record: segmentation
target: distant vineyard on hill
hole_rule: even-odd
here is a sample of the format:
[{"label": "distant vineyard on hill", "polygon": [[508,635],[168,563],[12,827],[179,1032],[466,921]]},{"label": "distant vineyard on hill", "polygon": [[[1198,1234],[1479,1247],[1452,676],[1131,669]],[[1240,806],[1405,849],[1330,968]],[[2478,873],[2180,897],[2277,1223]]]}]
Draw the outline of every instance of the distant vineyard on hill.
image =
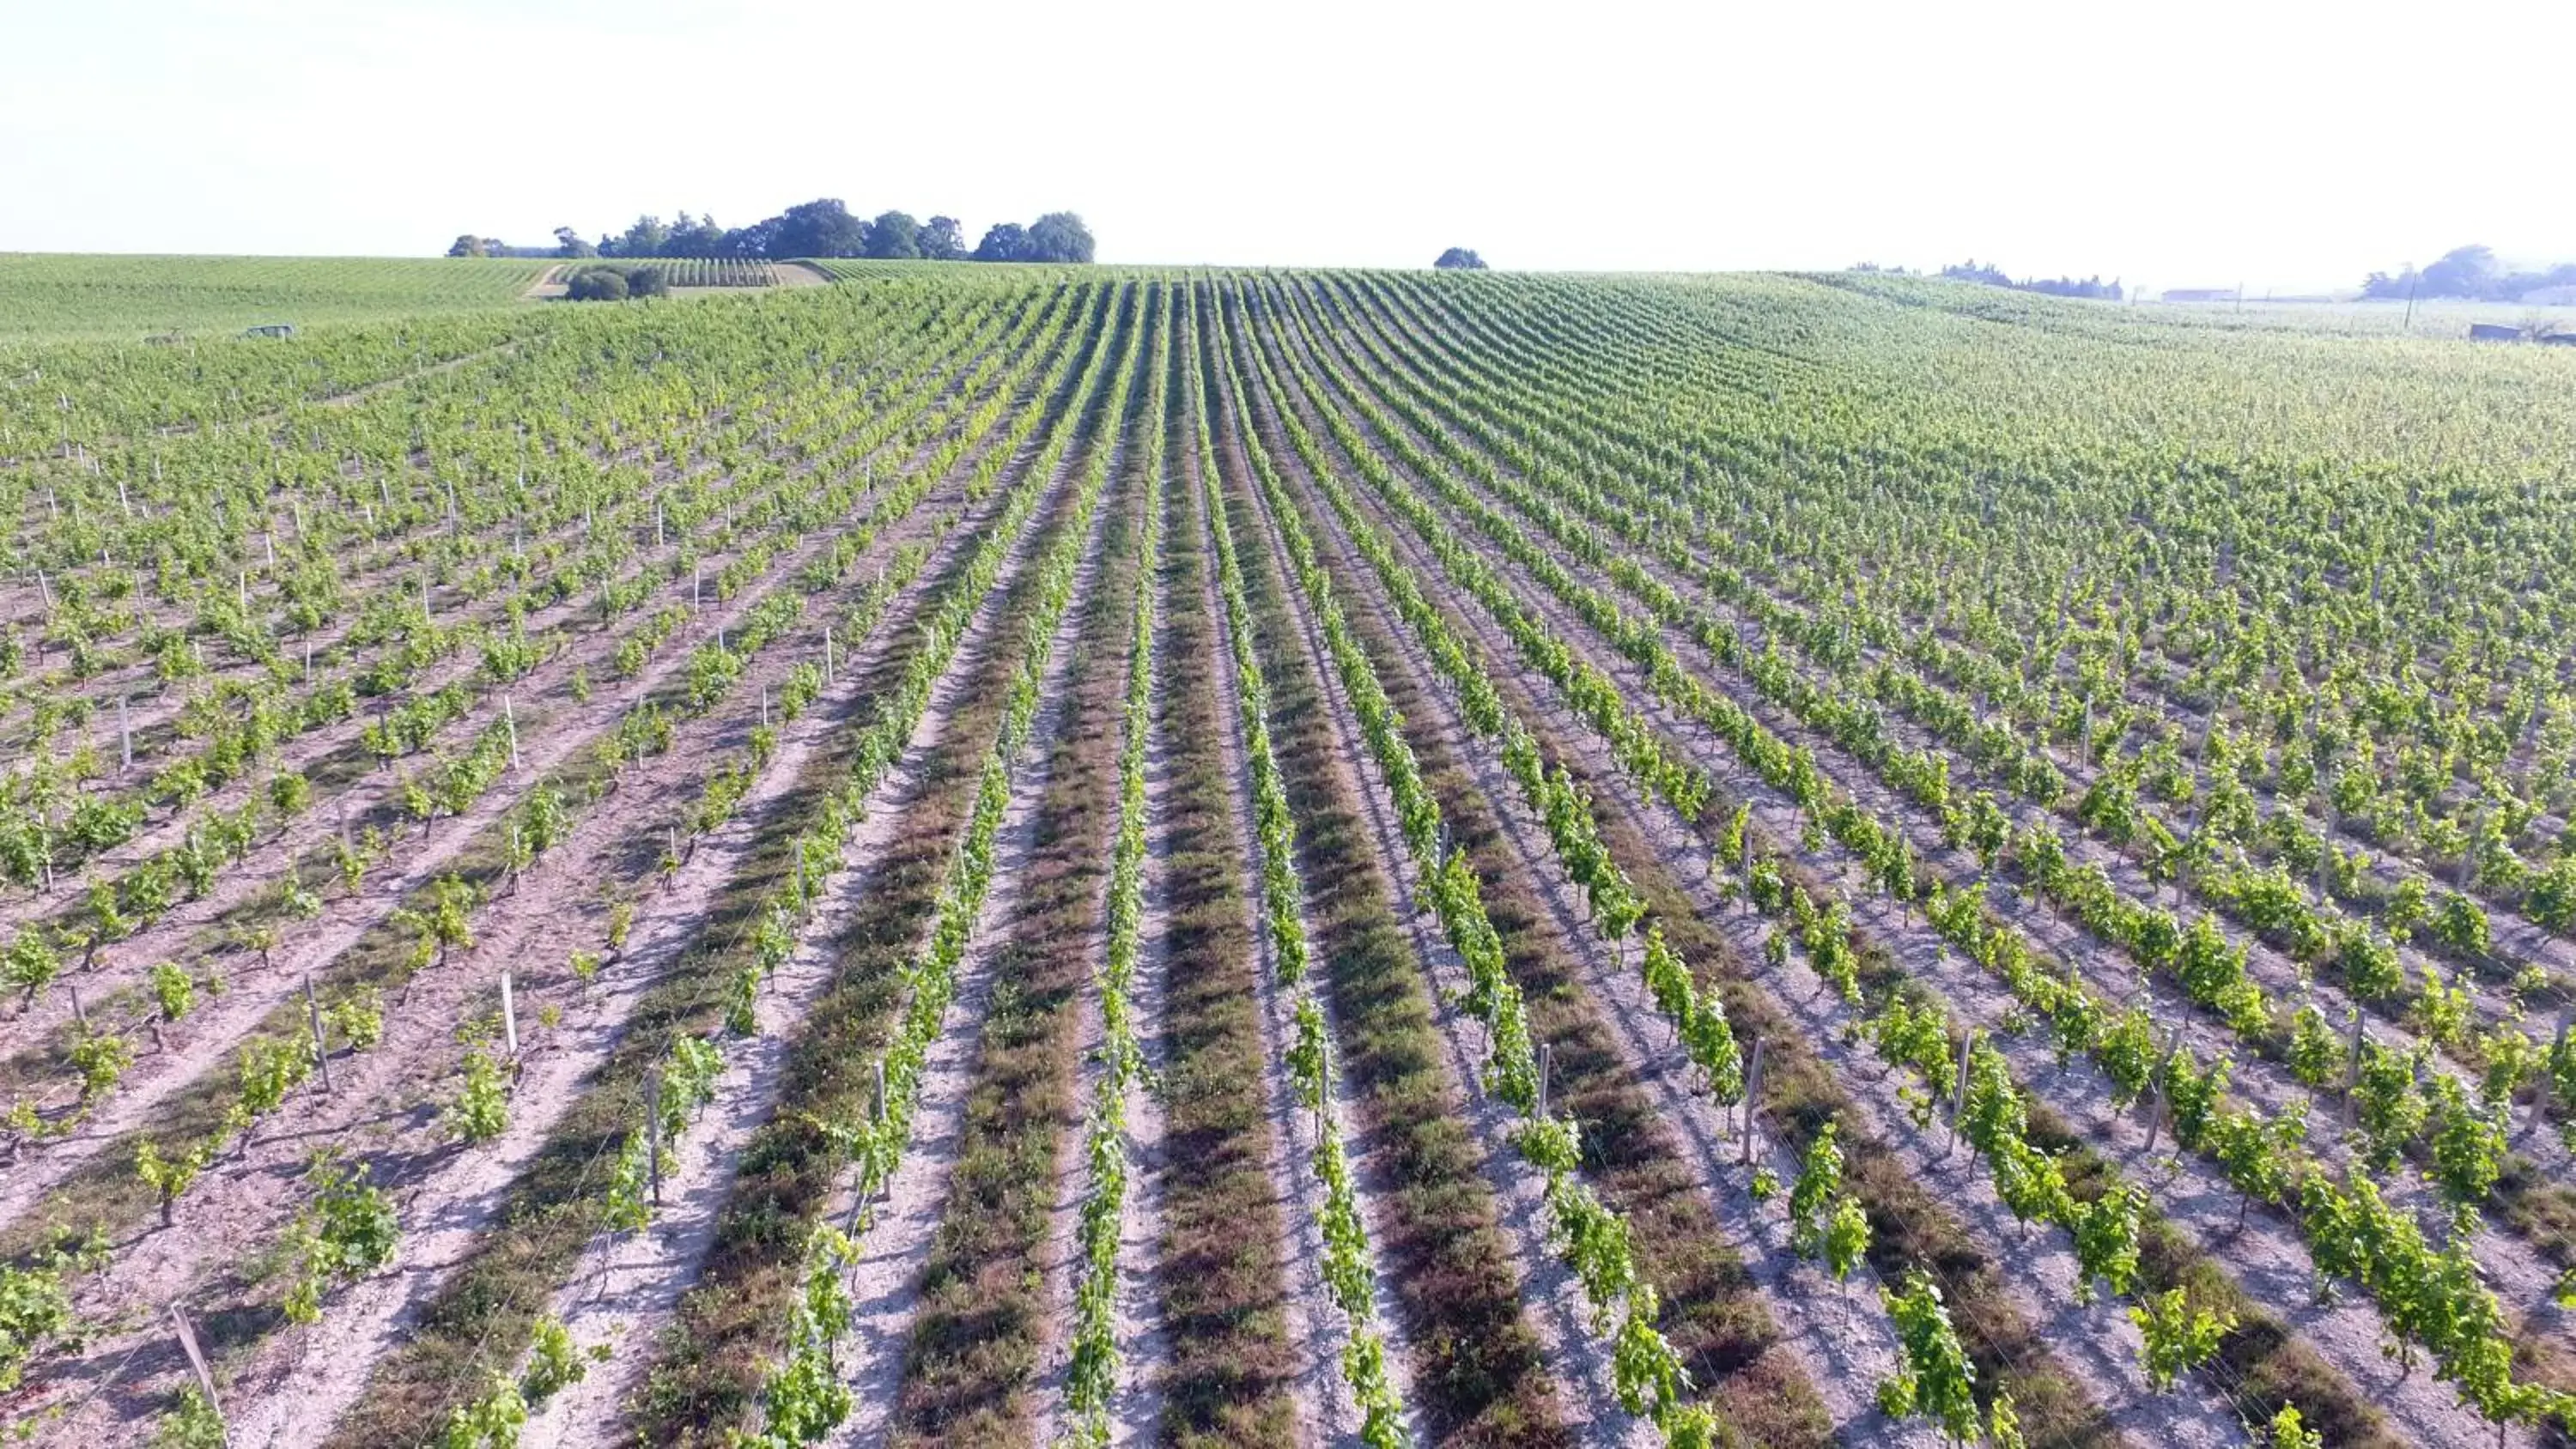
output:
[{"label": "distant vineyard on hill", "polygon": [[89,337],[135,340],[155,333],[222,334],[265,323],[310,324],[461,310],[509,303],[545,273],[550,263],[524,260],[329,259],[0,254],[0,344],[18,338]]}]

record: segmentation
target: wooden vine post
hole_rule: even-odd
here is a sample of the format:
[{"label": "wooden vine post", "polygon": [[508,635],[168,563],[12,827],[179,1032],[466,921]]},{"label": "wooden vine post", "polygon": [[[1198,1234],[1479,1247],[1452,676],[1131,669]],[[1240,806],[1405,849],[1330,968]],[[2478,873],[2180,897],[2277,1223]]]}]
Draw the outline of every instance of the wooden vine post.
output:
[{"label": "wooden vine post", "polygon": [[318,997],[309,971],[304,975],[303,984],[308,1011],[308,1020],[323,1093],[328,1096],[334,1090],[331,1078],[330,1055],[324,1021],[318,1003]]},{"label": "wooden vine post", "polygon": [[515,1060],[519,1056],[520,1048],[516,1018],[513,973],[505,968],[500,975],[500,994],[507,1053]]},{"label": "wooden vine post", "polygon": [[657,1209],[661,1204],[662,1166],[662,1072],[658,1066],[647,1071],[645,1089],[647,1108],[648,1168],[651,1201]]},{"label": "wooden vine post", "polygon": [[1752,1042],[1745,1082],[1742,1145],[1742,1163],[1749,1166],[1754,1160],[1756,1136],[1756,1112],[1764,1062],[1764,1040],[1756,1035]]},{"label": "wooden vine post", "polygon": [[180,1305],[174,1302],[168,1307],[172,1328],[209,1410],[214,1415],[225,1442],[229,1443],[228,1428],[223,1422],[223,1413],[214,1379],[189,1320]]}]

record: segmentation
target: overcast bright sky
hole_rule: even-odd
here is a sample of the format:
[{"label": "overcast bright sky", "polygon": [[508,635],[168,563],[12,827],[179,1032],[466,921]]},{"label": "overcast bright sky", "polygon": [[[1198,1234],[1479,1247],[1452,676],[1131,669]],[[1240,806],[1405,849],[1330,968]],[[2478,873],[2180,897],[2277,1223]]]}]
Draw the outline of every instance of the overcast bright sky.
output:
[{"label": "overcast bright sky", "polygon": [[1065,208],[1089,220],[1103,261],[1421,265],[1454,243],[1511,268],[1714,269],[1993,260],[2018,273],[2100,272],[2151,286],[2328,286],[2477,240],[2513,259],[2576,259],[2576,174],[2568,166],[2576,5],[2561,0],[2391,8],[2253,0],[2096,3],[1444,4],[1302,0],[1296,4],[694,3],[661,0],[12,0],[0,49],[0,249],[432,255],[465,229],[529,244],[565,223],[591,234],[685,208],[739,226],[813,196],[963,219],[971,242],[989,223]]}]

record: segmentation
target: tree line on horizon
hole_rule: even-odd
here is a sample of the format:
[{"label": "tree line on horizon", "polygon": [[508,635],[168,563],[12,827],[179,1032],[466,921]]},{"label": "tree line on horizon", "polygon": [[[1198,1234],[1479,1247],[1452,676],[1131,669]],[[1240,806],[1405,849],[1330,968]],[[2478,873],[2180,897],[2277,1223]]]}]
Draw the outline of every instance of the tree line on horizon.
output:
[{"label": "tree line on horizon", "polygon": [[[1979,264],[1972,259],[1944,266],[1938,274],[1941,278],[2054,296],[2119,301],[2127,296],[2122,282],[2116,278],[2106,283],[2097,275],[2079,279],[2072,277],[2014,279],[1994,263]],[[1908,268],[1861,262],[1849,269],[1853,272],[1892,275],[1915,275]]]},{"label": "tree line on horizon", "polygon": [[2536,270],[2506,270],[2489,246],[2473,244],[2456,248],[2419,270],[2409,263],[2394,274],[2376,270],[2364,281],[2363,296],[2374,299],[2443,298],[2512,302],[2525,300],[2530,294],[2553,288],[2576,289],[2576,261]]},{"label": "tree line on horizon", "polygon": [[2126,296],[2123,284],[2116,278],[2106,283],[2096,275],[2081,279],[2070,277],[2013,279],[1994,264],[1980,264],[1971,259],[1962,263],[1945,266],[1941,273],[1944,278],[1974,282],[1991,286],[2055,296],[2120,301]]},{"label": "tree line on horizon", "polygon": [[838,257],[902,260],[1002,262],[1091,263],[1096,239],[1076,212],[1050,212],[1025,226],[1011,222],[993,224],[970,252],[958,219],[938,214],[924,222],[896,209],[867,220],[852,213],[839,198],[822,198],[789,207],[778,215],[742,228],[722,228],[710,217],[681,212],[673,223],[643,214],[624,233],[605,233],[594,243],[569,226],[557,228],[552,246],[511,246],[495,238],[460,233],[445,255],[454,257],[589,258],[754,258],[774,260]]}]

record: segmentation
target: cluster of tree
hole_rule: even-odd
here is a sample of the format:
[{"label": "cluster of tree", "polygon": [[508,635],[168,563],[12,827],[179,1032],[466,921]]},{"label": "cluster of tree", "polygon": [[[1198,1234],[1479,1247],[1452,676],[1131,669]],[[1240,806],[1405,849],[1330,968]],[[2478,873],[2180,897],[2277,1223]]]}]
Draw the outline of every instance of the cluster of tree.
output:
[{"label": "cluster of tree", "polygon": [[1941,274],[1944,278],[2056,296],[2121,301],[2125,294],[2121,281],[2103,282],[2097,275],[2081,279],[2069,277],[2014,280],[1997,266],[1970,261],[1943,267]]},{"label": "cluster of tree", "polygon": [[932,216],[926,224],[901,211],[887,211],[870,220],[853,215],[840,199],[823,198],[789,207],[778,215],[742,228],[721,228],[711,216],[694,217],[683,211],[674,223],[646,214],[620,234],[605,234],[594,244],[570,227],[557,228],[554,247],[511,247],[495,239],[461,234],[446,253],[453,258],[482,256],[762,258],[859,257],[895,260],[1086,263],[1093,261],[1096,241],[1078,214],[1050,212],[1027,226],[1009,222],[993,225],[970,253],[960,221],[950,216]]},{"label": "cluster of tree", "polygon": [[567,297],[574,301],[620,301],[632,298],[663,296],[669,293],[668,279],[660,268],[649,266],[623,268],[611,266],[592,266],[575,270],[567,280]]},{"label": "cluster of tree", "polygon": [[446,253],[447,257],[552,258],[564,255],[559,245],[522,246],[509,244],[498,238],[476,236],[469,233],[458,236]]},{"label": "cluster of tree", "polygon": [[2403,299],[2413,296],[2499,301],[2523,301],[2533,293],[2554,288],[2576,288],[2576,263],[2563,263],[2541,270],[2505,271],[2489,247],[2475,244],[2456,248],[2420,270],[2409,264],[2394,274],[2373,271],[2364,283],[2364,296],[2376,299]]},{"label": "cluster of tree", "polygon": [[1469,270],[1487,270],[1487,264],[1474,249],[1451,247],[1444,251],[1433,264],[1438,269]]}]

